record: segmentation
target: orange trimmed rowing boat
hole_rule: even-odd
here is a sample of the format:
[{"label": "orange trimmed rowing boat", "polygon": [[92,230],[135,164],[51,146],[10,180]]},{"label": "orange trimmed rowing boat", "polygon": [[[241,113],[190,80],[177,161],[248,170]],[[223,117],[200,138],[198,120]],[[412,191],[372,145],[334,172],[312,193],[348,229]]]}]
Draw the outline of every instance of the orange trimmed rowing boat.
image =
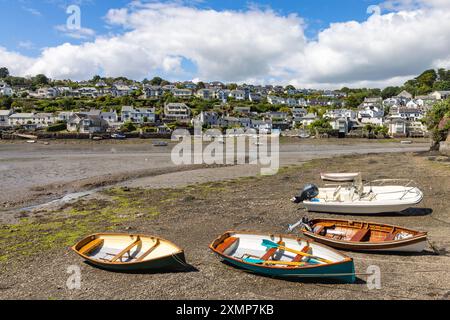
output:
[{"label": "orange trimmed rowing boat", "polygon": [[326,245],[340,249],[355,251],[374,251],[397,252],[420,252],[424,250],[427,245],[427,233],[418,231],[411,229],[398,226],[371,222],[354,221],[333,219],[316,219],[310,220],[304,219],[300,227],[304,235]]}]

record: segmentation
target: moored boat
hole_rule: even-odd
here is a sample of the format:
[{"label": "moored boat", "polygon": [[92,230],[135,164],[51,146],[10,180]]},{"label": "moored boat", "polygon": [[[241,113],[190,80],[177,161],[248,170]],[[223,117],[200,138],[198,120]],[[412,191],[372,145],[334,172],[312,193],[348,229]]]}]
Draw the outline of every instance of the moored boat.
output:
[{"label": "moored boat", "polygon": [[306,236],[326,245],[339,249],[355,251],[371,251],[394,252],[421,252],[427,247],[427,233],[414,230],[398,226],[371,222],[354,221],[334,219],[315,219],[309,220],[304,218],[299,225],[301,232]]},{"label": "moored boat", "polygon": [[326,278],[351,283],[355,282],[355,273],[353,260],[340,252],[314,241],[300,238],[290,235],[275,235],[259,233],[230,231],[219,237],[210,245],[210,249],[231,265],[262,275],[275,277],[303,279],[307,278],[320,279]]},{"label": "moored boat", "polygon": [[321,179],[326,181],[343,182],[350,182],[352,181],[360,175],[360,173],[321,173]]},{"label": "moored boat", "polygon": [[92,264],[105,269],[117,271],[132,271],[167,270],[180,269],[187,266],[184,255],[184,251],[174,244],[161,238],[142,235],[116,234],[95,234],[85,238],[72,247],[75,252],[83,258]]},{"label": "moored boat", "polygon": [[405,185],[398,185],[393,183],[399,179],[386,179],[368,182],[365,186],[362,182],[349,185],[338,185],[334,187],[317,188],[315,185],[307,185],[300,195],[297,196],[292,200],[297,203],[303,203],[304,207],[309,211],[331,213],[342,213],[358,215],[383,213],[396,212],[400,212],[420,203],[423,199],[423,193],[416,187],[412,186],[412,180]]}]

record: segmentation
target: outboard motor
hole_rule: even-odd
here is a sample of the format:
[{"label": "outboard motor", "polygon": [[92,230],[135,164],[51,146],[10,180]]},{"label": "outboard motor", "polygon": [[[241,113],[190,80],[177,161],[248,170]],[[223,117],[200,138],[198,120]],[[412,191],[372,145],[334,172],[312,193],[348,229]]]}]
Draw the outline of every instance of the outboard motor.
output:
[{"label": "outboard motor", "polygon": [[305,201],[305,200],[309,200],[314,198],[318,196],[319,194],[319,190],[317,186],[313,184],[307,184],[303,189],[299,195],[295,196],[292,200],[292,202],[297,203],[301,203]]}]

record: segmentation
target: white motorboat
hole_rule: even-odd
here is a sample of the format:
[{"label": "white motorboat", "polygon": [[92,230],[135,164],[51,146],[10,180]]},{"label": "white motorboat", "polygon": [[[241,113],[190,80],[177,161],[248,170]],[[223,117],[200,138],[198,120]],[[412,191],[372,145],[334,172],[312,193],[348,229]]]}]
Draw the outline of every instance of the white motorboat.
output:
[{"label": "white motorboat", "polygon": [[420,203],[423,199],[423,194],[421,190],[413,185],[413,181],[409,181],[406,185],[398,185],[393,182],[402,180],[388,179],[372,181],[364,185],[360,182],[347,186],[338,185],[333,187],[317,188],[312,193],[310,189],[307,196],[301,195],[294,198],[294,202],[302,202],[308,211],[332,213],[342,213],[358,215],[372,214],[392,212],[400,212]]},{"label": "white motorboat", "polygon": [[325,181],[344,182],[350,182],[354,180],[361,174],[359,173],[321,173],[321,179]]}]

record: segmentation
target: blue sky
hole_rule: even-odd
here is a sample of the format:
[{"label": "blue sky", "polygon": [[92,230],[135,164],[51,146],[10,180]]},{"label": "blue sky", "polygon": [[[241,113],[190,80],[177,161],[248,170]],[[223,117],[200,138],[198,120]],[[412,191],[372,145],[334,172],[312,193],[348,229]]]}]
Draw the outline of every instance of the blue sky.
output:
[{"label": "blue sky", "polygon": [[[450,67],[450,0],[170,0],[0,0],[0,66],[7,66],[12,74],[26,76],[44,73],[54,79],[88,79],[97,74],[104,76],[124,76],[138,80],[159,75],[169,80],[222,81],[243,83],[290,84],[301,87],[338,88],[344,86],[365,87],[381,87],[401,84],[429,68]],[[68,30],[66,8],[74,3],[81,9],[81,30]],[[368,12],[368,8],[377,4],[381,10]]]},{"label": "blue sky", "polygon": [[[131,1],[126,0],[0,0],[0,26],[2,30],[14,30],[14,32],[0,32],[0,45],[12,51],[16,51],[29,56],[37,56],[43,47],[52,47],[67,42],[77,44],[82,43],[84,39],[73,39],[54,28],[59,25],[64,25],[67,19],[66,8],[71,4],[78,4],[81,9],[83,27],[95,30],[98,35],[107,34],[118,31],[105,23],[104,17],[109,9],[126,7]],[[269,7],[282,15],[297,14],[303,18],[307,24],[306,35],[310,38],[314,38],[320,30],[325,29],[331,22],[340,22],[352,20],[361,21],[365,20],[368,15],[366,11],[367,7],[377,1],[365,0],[262,0],[255,1],[233,0],[223,0],[195,1],[184,2],[200,8],[219,10],[245,10],[252,6]]]}]

